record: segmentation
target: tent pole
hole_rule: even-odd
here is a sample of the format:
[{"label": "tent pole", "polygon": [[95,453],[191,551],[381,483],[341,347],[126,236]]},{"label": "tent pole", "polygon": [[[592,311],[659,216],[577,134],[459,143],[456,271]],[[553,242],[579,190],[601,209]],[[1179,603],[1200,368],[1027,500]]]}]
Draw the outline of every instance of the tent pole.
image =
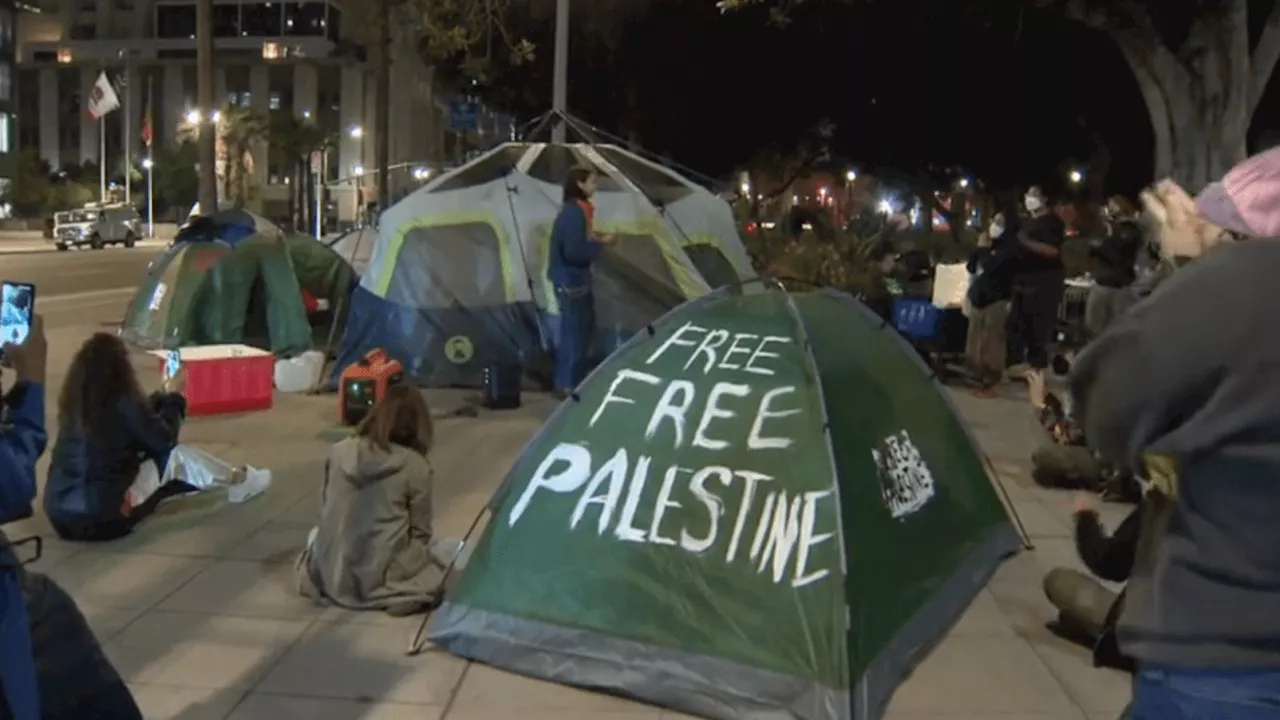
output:
[{"label": "tent pole", "polygon": [[348,295],[342,295],[339,300],[332,318],[324,351],[324,362],[320,373],[309,394],[319,394],[328,370],[338,328],[338,319],[343,316]]}]

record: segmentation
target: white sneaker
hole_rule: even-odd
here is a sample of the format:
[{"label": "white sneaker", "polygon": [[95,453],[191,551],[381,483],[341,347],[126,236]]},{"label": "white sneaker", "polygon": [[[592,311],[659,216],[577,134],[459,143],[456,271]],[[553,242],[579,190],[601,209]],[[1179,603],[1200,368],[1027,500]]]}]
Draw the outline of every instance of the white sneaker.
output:
[{"label": "white sneaker", "polygon": [[271,471],[266,469],[260,469],[247,466],[244,470],[243,481],[229,486],[227,490],[228,502],[235,504],[242,503],[265,492],[269,488],[271,481]]}]

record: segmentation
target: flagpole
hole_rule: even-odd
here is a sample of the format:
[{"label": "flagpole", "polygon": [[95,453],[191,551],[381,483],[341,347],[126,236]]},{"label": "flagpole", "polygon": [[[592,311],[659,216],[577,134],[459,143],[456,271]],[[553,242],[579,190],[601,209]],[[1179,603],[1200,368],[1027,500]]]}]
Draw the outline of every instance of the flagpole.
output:
[{"label": "flagpole", "polygon": [[130,108],[131,90],[129,74],[130,64],[128,51],[123,51],[125,61],[125,72],[122,83],[124,87],[123,110],[123,119],[125,130],[123,143],[125,167],[125,174],[124,183],[126,204],[131,204],[131,177],[132,169],[131,144],[131,136],[134,129],[131,124],[131,115]]},{"label": "flagpole", "polygon": [[148,132],[146,140],[147,152],[146,168],[147,172],[147,203],[148,237],[154,239],[154,189],[153,178],[154,160],[153,156],[154,130],[151,126],[153,114],[152,104],[154,100],[153,88],[154,78],[149,75],[147,89],[147,124]]},{"label": "flagpole", "polygon": [[100,202],[105,204],[107,200],[106,191],[107,191],[106,156],[105,123],[105,115],[98,117],[99,127],[99,149],[100,153],[99,158],[100,182]]}]

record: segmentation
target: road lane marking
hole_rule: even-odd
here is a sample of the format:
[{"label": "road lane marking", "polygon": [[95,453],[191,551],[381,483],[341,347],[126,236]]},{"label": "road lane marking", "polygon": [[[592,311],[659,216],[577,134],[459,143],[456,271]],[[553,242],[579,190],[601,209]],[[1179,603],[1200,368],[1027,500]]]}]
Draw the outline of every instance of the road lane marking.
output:
[{"label": "road lane marking", "polygon": [[61,303],[92,300],[97,299],[101,300],[100,304],[105,304],[115,299],[124,298],[136,292],[136,288],[119,288],[69,293],[60,293],[47,296],[40,295],[37,287],[37,299],[39,303],[56,302]]}]

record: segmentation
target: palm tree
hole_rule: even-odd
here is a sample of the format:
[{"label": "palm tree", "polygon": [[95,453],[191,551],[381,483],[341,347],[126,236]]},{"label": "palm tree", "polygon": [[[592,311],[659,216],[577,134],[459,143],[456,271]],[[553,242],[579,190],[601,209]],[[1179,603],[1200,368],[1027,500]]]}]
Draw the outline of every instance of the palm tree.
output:
[{"label": "palm tree", "polygon": [[337,138],[336,130],[324,127],[315,121],[302,119],[288,111],[279,110],[269,113],[267,133],[270,157],[274,166],[290,168],[292,179],[289,200],[289,216],[296,228],[313,226],[315,220],[309,212],[314,205],[315,193],[320,190],[315,185],[315,174],[311,164],[312,153],[328,151],[336,146]]},{"label": "palm tree", "polygon": [[376,6],[371,13],[370,0],[343,0],[346,10],[343,17],[355,19],[355,37],[368,48],[375,62],[374,143],[379,212],[389,205],[389,123],[391,51],[396,28],[410,28],[418,34],[418,47],[425,51],[426,60],[456,62],[472,77],[482,77],[489,67],[492,53],[498,48],[505,48],[514,64],[532,58],[534,46],[528,40],[511,38],[506,29],[506,13],[514,0],[376,0]]},{"label": "palm tree", "polygon": [[265,115],[246,108],[230,106],[221,110],[218,122],[218,135],[221,153],[219,160],[225,169],[223,180],[225,197],[232,201],[236,207],[244,207],[251,198],[255,189],[253,183],[254,167],[253,150],[268,139],[268,120]]},{"label": "palm tree", "polygon": [[[268,122],[264,115],[246,108],[228,106],[216,111],[216,120],[180,127],[178,137],[180,142],[194,141],[199,142],[208,136],[214,145],[214,161],[211,165],[215,176],[215,191],[220,180],[221,192],[217,193],[222,199],[238,207],[244,207],[252,197],[253,191],[252,177],[254,168],[253,159],[253,149],[268,139]],[[205,213],[203,200],[200,208]],[[211,128],[213,132],[204,132]]]}]

